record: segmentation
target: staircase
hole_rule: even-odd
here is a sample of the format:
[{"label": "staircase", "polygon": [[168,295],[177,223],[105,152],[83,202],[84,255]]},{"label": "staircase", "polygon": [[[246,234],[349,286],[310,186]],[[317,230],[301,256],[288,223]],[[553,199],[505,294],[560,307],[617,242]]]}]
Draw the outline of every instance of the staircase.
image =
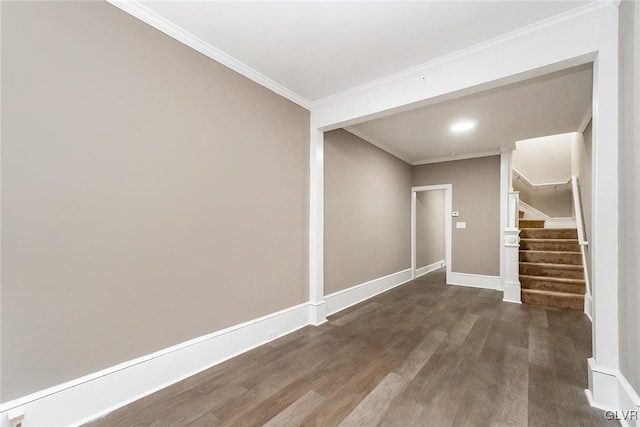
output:
[{"label": "staircase", "polygon": [[[580,248],[578,242],[577,230],[566,228],[558,229],[544,228],[544,220],[520,219],[519,224],[520,229],[519,274],[522,302],[533,305],[539,305],[583,311],[584,305],[585,283]],[[521,219],[524,212],[520,212]]]}]

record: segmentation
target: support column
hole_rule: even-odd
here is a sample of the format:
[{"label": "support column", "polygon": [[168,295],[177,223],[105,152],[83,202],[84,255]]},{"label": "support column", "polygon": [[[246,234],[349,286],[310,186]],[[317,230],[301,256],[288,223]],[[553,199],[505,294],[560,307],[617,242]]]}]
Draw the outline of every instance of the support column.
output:
[{"label": "support column", "polygon": [[511,190],[511,179],[512,169],[511,165],[512,151],[505,147],[500,147],[500,160],[501,158],[500,167],[500,231],[501,235],[499,244],[500,248],[499,252],[500,256],[500,282],[501,290],[505,290],[506,256],[506,252],[503,242],[505,238],[504,230],[507,228],[508,214],[508,201],[509,193]]},{"label": "support column", "polygon": [[620,345],[618,311],[619,262],[618,245],[618,212],[619,204],[617,168],[618,164],[618,19],[617,11],[602,16],[600,35],[600,48],[594,64],[592,167],[593,174],[592,181],[592,231],[589,241],[592,260],[592,273],[590,282],[593,302],[593,357],[589,359],[589,396],[594,407],[622,409],[621,392],[622,387],[619,377],[619,351]]},{"label": "support column", "polygon": [[316,127],[312,118],[310,125],[310,188],[309,195],[310,199],[309,208],[309,322],[314,325],[319,325],[326,322],[326,306],[324,298],[324,247],[323,243],[324,237],[324,133]]}]

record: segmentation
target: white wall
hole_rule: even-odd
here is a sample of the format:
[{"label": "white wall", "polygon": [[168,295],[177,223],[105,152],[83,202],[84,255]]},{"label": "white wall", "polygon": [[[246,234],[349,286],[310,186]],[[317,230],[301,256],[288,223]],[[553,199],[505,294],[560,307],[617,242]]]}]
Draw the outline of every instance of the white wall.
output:
[{"label": "white wall", "polygon": [[522,174],[534,184],[538,185],[548,183],[567,182],[571,177],[571,149],[573,133],[548,136],[519,141],[516,142],[516,149],[513,153],[512,164],[513,168]]}]

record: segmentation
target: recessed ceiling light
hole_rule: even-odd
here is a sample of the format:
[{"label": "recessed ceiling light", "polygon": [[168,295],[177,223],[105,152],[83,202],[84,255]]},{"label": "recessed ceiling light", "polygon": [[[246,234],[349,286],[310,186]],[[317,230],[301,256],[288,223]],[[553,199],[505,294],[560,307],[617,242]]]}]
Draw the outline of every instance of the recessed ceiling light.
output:
[{"label": "recessed ceiling light", "polygon": [[466,120],[465,121],[461,121],[454,124],[449,129],[453,132],[464,132],[468,131],[472,129],[476,126],[476,121]]}]

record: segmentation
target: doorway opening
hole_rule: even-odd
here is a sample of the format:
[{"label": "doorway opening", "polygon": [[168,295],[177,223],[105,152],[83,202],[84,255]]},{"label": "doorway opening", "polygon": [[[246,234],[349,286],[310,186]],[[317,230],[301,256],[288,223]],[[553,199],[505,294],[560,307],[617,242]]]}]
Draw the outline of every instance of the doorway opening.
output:
[{"label": "doorway opening", "polygon": [[450,283],[451,265],[451,226],[452,204],[452,184],[412,187],[411,206],[411,254],[412,278],[414,279],[436,269],[446,267],[446,282]]}]

